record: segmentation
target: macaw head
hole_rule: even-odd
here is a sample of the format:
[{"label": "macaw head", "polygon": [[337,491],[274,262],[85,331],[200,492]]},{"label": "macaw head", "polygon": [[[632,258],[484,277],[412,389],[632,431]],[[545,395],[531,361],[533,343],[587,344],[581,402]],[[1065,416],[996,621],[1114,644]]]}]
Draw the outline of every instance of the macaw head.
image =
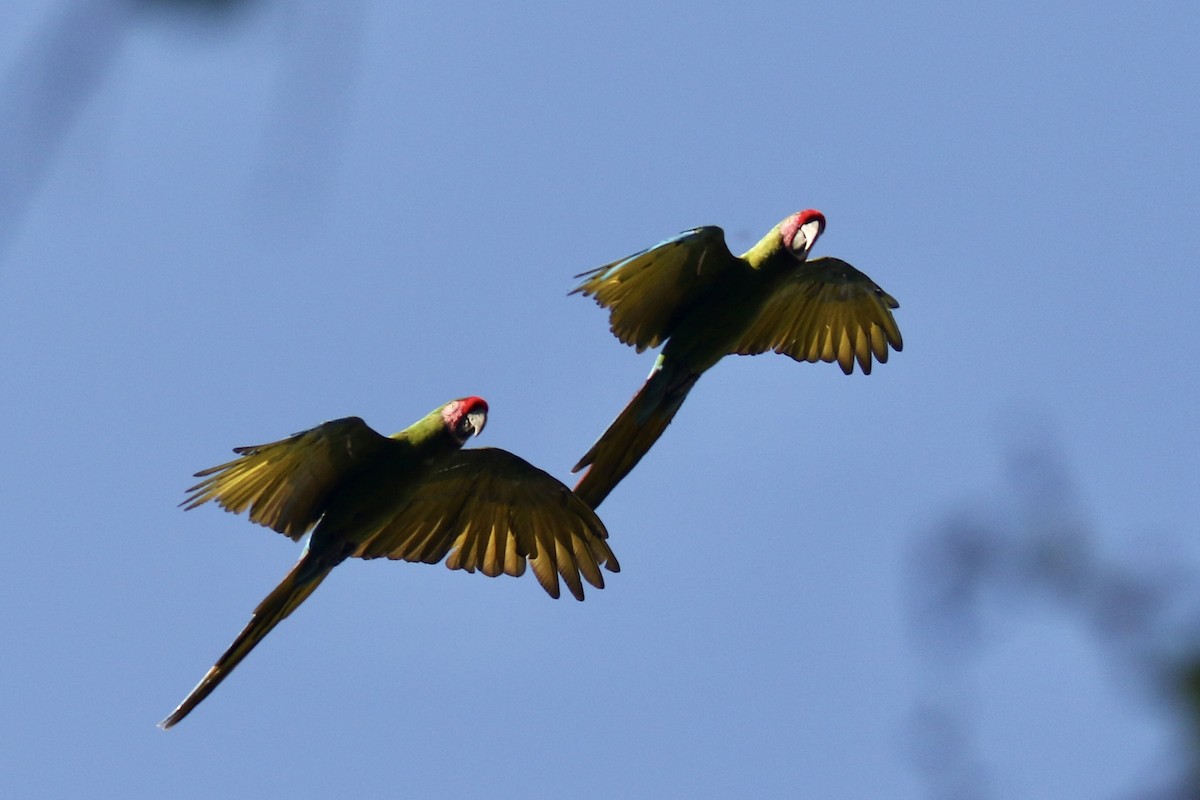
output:
[{"label": "macaw head", "polygon": [[459,444],[463,444],[473,435],[479,435],[485,427],[488,409],[487,403],[481,398],[476,396],[472,396],[455,400],[448,403],[441,409],[441,414],[445,428],[455,439]]},{"label": "macaw head", "polygon": [[826,222],[824,215],[819,211],[812,208],[793,214],[782,222],[779,227],[781,239],[785,249],[795,258],[799,261],[804,261],[815,243],[824,230]]}]

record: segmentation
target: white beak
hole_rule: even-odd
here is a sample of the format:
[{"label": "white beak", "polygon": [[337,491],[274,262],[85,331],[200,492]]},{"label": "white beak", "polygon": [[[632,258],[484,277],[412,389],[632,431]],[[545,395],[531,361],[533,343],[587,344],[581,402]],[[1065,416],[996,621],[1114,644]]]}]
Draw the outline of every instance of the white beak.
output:
[{"label": "white beak", "polygon": [[[814,219],[801,226],[797,232],[796,236],[803,237],[804,247],[804,253],[807,254],[811,249],[820,233],[820,221]],[[793,250],[795,250],[794,243],[793,244]]]},{"label": "white beak", "polygon": [[473,430],[476,437],[484,430],[486,422],[486,413],[477,411],[468,414],[467,419]]}]

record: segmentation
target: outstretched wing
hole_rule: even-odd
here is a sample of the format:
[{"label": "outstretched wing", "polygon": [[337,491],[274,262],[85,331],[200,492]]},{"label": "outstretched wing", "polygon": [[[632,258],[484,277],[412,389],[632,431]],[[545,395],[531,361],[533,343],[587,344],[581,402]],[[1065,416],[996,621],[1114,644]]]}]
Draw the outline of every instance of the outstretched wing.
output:
[{"label": "outstretched wing", "polygon": [[825,257],[806,261],[776,290],[732,351],[737,354],[751,355],[773,350],[801,361],[837,361],[846,374],[851,374],[856,360],[864,374],[871,374],[872,356],[881,363],[887,363],[889,345],[896,351],[902,351],[902,336],[891,312],[899,303],[863,273],[841,259]]},{"label": "outstretched wing", "polygon": [[594,512],[557,479],[503,449],[481,448],[456,452],[407,495],[400,508],[375,531],[365,536],[352,555],[366,559],[380,557],[434,563],[446,557],[447,567],[490,575],[523,575],[527,563],[550,596],[560,597],[559,576],[578,600],[585,599],[580,576],[599,589],[605,585],[599,567],[619,572],[619,564],[608,545],[606,529]]},{"label": "outstretched wing", "polygon": [[330,421],[277,442],[261,445],[233,448],[240,458],[196,473],[203,481],[187,490],[190,494],[181,504],[191,509],[211,500],[234,514],[248,510],[250,521],[263,525],[297,540],[316,524],[326,507],[329,496],[355,469],[372,462],[394,442],[371,429],[360,417],[348,417]]},{"label": "outstretched wing", "polygon": [[639,352],[656,346],[670,336],[679,316],[722,271],[739,264],[740,260],[728,250],[721,227],[707,226],[688,230],[651,248],[576,276],[585,280],[571,292],[593,297],[600,306],[610,309],[610,329],[623,343],[635,346]]}]

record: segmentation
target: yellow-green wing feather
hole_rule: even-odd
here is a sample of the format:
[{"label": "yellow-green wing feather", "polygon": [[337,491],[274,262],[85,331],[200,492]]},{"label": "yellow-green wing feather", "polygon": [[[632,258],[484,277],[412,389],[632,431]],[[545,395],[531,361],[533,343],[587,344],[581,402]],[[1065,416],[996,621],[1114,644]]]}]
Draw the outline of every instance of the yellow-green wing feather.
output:
[{"label": "yellow-green wing feather", "polygon": [[776,290],[732,351],[737,354],[750,355],[772,350],[800,361],[837,362],[846,374],[851,374],[856,360],[864,374],[870,374],[873,358],[886,364],[889,346],[898,352],[903,348],[902,337],[891,311],[899,306],[898,302],[862,272],[841,259],[825,257],[806,261]]},{"label": "yellow-green wing feather", "polygon": [[585,280],[571,292],[593,297],[599,305],[609,309],[611,330],[623,343],[634,346],[640,351],[657,346],[670,336],[679,316],[722,271],[738,264],[740,260],[728,250],[721,227],[707,226],[686,231],[651,248],[576,276]]},{"label": "yellow-green wing feather", "polygon": [[360,417],[348,417],[331,421],[273,443],[235,448],[238,459],[195,473],[204,480],[187,490],[188,496],[181,505],[191,509],[211,500],[234,514],[249,510],[249,519],[297,540],[318,522],[328,503],[329,495],[353,470],[370,463],[385,451],[390,440],[371,429]]},{"label": "yellow-green wing feather", "polygon": [[452,455],[410,493],[395,514],[363,538],[352,555],[366,559],[381,557],[433,563],[445,558],[448,567],[495,576],[502,574],[521,576],[528,565],[548,594],[559,597],[559,577],[579,601],[585,597],[581,578],[599,589],[604,586],[600,565],[615,573],[620,567],[608,544],[606,529],[594,512],[557,479],[509,452],[494,448],[462,450]]}]

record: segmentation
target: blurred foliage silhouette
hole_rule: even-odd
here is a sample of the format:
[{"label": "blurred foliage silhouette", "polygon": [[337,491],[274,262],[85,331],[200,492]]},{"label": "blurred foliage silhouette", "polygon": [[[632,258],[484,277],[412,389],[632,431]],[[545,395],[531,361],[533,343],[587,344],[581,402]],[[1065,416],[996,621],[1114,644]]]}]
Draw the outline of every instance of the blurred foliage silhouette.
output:
[{"label": "blurred foliage silhouette", "polygon": [[0,209],[0,254],[10,240],[26,206],[32,201],[62,141],[85,104],[100,85],[113,61],[134,6],[129,0],[82,0],[61,5],[56,16],[44,24],[25,45],[13,65],[0,81]]},{"label": "blurred foliage silhouette", "polygon": [[[1118,693],[1149,709],[1166,733],[1167,751],[1155,759],[1152,777],[1130,776],[1138,790],[1114,789],[1111,797],[1200,798],[1200,595],[1195,566],[1187,561],[1184,546],[1175,547],[1164,537],[1142,537],[1128,557],[1107,557],[1100,532],[1081,511],[1068,470],[1050,437],[1035,424],[1033,432],[1014,436],[1005,460],[1006,478],[998,503],[968,505],[952,512],[916,540],[909,557],[910,621],[924,669],[923,684],[906,739],[915,765],[933,798],[979,799],[1009,796],[1007,775],[989,759],[973,677],[987,652],[1047,617],[1076,629],[1101,657],[1103,671]],[[1041,652],[1023,651],[1019,657],[1038,671]]]},{"label": "blurred foliage silhouette", "polygon": [[[341,144],[341,134],[357,66],[364,17],[362,0],[331,4],[308,0],[283,5],[267,0],[81,0],[59,4],[56,13],[37,27],[0,81],[0,210],[0,258],[19,225],[26,208],[34,202],[58,151],[83,109],[98,94],[130,31],[147,28],[181,30],[193,35],[224,36],[258,18],[252,13],[277,7],[279,77],[275,92],[276,102],[262,145],[262,168],[247,204],[269,213],[271,196],[283,192],[293,197],[288,234],[303,233],[321,208]],[[294,197],[307,199],[309,214],[301,202],[298,216]]]}]

